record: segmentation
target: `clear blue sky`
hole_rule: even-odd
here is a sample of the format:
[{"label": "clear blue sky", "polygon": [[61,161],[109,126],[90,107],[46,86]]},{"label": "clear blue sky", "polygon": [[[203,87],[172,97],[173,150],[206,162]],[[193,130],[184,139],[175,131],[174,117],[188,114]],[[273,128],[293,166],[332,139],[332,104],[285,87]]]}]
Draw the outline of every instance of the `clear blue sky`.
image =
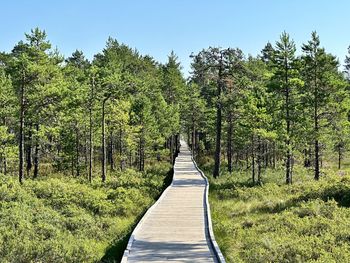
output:
[{"label": "clear blue sky", "polygon": [[35,27],[45,29],[52,44],[57,47],[65,56],[69,56],[76,48],[83,51],[89,59],[102,50],[108,37],[112,36],[119,41],[139,50],[143,54],[150,54],[158,61],[165,62],[170,51],[174,50],[180,58],[186,77],[190,68],[190,62],[189,55],[209,46],[234,47],[239,47],[246,53],[256,55],[268,41],[275,43],[282,31],[287,30],[298,45],[309,40],[311,31],[315,30],[319,33],[322,45],[330,52],[337,55],[342,64],[350,42],[349,27],[349,19],[350,1],[346,0],[214,0],[113,0],[58,0],[54,1],[40,0],[3,0],[0,5],[1,9],[0,22],[0,51],[10,51],[16,42],[24,38],[24,33]]}]

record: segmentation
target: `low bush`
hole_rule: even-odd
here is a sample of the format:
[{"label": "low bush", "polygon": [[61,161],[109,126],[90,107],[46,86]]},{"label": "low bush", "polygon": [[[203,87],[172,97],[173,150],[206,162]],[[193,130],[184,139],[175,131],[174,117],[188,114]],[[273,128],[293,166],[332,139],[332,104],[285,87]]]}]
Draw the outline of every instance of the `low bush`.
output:
[{"label": "low bush", "polygon": [[[210,177],[210,199],[215,236],[228,262],[347,262],[350,255],[350,198],[350,176],[339,176],[335,171],[330,171],[319,181],[314,181],[311,175],[303,174],[297,179],[293,185],[285,185],[279,180],[273,181],[277,176],[273,170],[267,170],[264,174],[265,179],[261,185],[252,185],[247,174],[239,171],[230,175],[224,172],[217,180],[211,177],[208,169],[206,173]],[[279,174],[278,168],[275,172]]]},{"label": "low bush", "polygon": [[46,176],[36,180],[26,180],[22,186],[17,182],[16,178],[0,175],[0,258],[2,263],[11,262],[21,263],[34,262],[99,262],[110,248],[114,246],[122,247],[117,243],[123,241],[132,230],[133,226],[144,212],[155,200],[163,190],[167,172],[171,167],[163,163],[154,170],[142,173],[131,170],[116,173],[110,176],[109,181],[104,184],[97,181],[90,184],[81,179],[56,176]]}]

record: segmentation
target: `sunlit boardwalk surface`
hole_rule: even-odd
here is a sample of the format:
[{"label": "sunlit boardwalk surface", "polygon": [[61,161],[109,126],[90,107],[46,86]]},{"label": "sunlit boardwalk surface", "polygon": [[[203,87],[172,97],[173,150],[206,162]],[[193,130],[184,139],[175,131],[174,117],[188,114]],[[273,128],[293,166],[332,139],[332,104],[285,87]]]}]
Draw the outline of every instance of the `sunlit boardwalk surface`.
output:
[{"label": "sunlit boardwalk surface", "polygon": [[191,154],[185,142],[181,140],[181,145],[180,152],[176,160],[174,167],[174,176],[172,184],[163,194],[160,199],[148,212],[135,230],[130,240],[122,262],[194,262],[218,262],[215,256],[214,250],[210,242],[208,231],[208,223],[206,219],[205,192],[206,182],[197,169],[192,161]]}]

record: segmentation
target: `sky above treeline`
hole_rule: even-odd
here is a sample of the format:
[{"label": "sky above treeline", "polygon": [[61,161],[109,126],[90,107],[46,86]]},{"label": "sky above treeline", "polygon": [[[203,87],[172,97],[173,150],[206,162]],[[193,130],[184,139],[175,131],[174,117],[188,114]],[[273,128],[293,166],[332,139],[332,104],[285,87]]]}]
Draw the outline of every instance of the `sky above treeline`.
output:
[{"label": "sky above treeline", "polygon": [[102,50],[109,36],[115,38],[119,41],[139,50],[141,54],[153,56],[156,60],[165,63],[168,55],[173,49],[182,64],[185,77],[189,76],[191,60],[189,56],[192,52],[197,53],[202,49],[210,46],[229,47],[238,47],[243,50],[245,54],[257,55],[267,42],[275,43],[282,31],[288,32],[297,44],[299,54],[301,44],[308,41],[313,30],[317,31],[320,36],[321,44],[330,52],[337,56],[342,65],[350,43],[348,13],[350,9],[350,1],[346,0],[213,0],[106,0],[64,0],[56,1],[34,0],[29,1],[21,0],[5,0],[0,3],[1,14],[0,19],[0,51],[9,52],[18,41],[24,39],[24,33],[29,32],[33,28],[38,27],[45,30],[51,43],[66,57],[77,49],[82,50],[88,59],[92,59],[94,55]]}]

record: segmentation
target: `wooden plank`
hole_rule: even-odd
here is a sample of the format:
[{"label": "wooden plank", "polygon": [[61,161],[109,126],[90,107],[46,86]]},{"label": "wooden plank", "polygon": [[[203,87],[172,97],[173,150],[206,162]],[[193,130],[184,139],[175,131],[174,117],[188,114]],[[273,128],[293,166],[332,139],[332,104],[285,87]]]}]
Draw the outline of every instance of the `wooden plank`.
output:
[{"label": "wooden plank", "polygon": [[208,229],[205,206],[206,182],[196,167],[192,160],[190,151],[184,141],[181,141],[181,146],[179,155],[176,159],[174,167],[174,176],[172,184],[167,189],[155,205],[150,208],[133,233],[123,257],[123,262],[212,262],[218,262],[212,248],[208,235]]}]

